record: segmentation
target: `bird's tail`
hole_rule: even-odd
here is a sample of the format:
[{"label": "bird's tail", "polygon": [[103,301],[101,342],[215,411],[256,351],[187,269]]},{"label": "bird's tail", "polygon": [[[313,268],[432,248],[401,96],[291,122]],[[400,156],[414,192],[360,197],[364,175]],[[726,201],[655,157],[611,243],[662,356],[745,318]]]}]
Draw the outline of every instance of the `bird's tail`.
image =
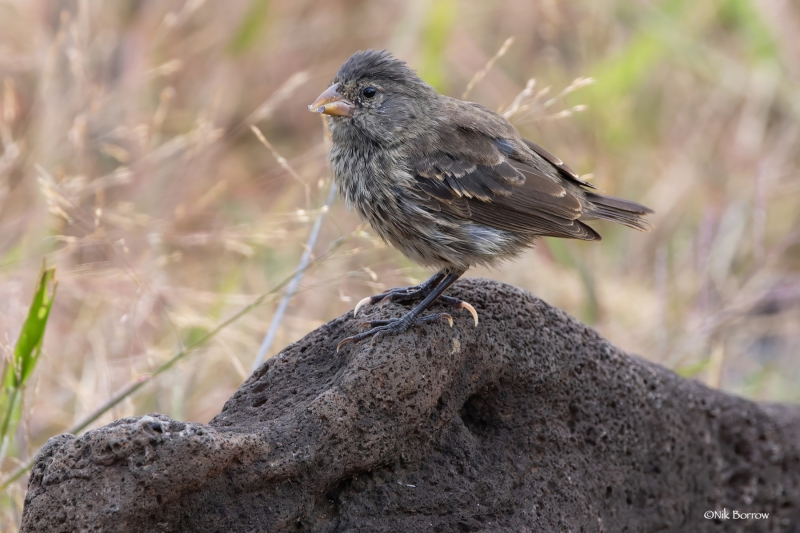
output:
[{"label": "bird's tail", "polygon": [[585,196],[588,204],[585,208],[583,219],[599,219],[613,221],[641,231],[649,231],[653,225],[642,217],[655,211],[636,202],[586,191]]}]

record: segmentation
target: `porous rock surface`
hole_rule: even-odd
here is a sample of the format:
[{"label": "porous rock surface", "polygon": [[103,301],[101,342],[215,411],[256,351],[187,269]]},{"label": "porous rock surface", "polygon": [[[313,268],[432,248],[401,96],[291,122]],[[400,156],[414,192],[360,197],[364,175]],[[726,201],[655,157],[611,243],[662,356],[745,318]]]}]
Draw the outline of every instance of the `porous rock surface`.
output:
[{"label": "porous rock surface", "polygon": [[[456,317],[453,329],[444,322],[334,351],[338,340],[357,331],[362,319],[349,313],[317,329],[264,364],[243,385],[209,424],[182,423],[157,414],[120,420],[76,438],[67,434],[52,438],[38,454],[25,501],[22,532],[287,532],[428,532],[611,532],[800,531],[800,407],[762,405],[707,388],[617,349],[585,325],[517,288],[485,280],[459,281],[451,293],[473,302],[481,316],[477,329],[466,312]],[[705,519],[704,512],[770,513],[767,519]],[[364,313],[372,318],[401,315],[406,309],[393,304]]]}]

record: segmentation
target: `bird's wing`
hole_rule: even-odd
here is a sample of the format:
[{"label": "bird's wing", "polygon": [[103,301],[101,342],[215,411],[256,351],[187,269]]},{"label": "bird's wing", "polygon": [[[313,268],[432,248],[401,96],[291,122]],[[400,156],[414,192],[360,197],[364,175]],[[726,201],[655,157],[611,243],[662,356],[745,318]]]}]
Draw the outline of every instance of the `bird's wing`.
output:
[{"label": "bird's wing", "polygon": [[541,146],[526,139],[522,139],[525,144],[538,155],[551,164],[558,170],[560,174],[568,180],[585,187],[593,189],[596,189],[596,186],[590,183],[580,179],[579,175],[570,168],[564,162],[542,147]]},{"label": "bird's wing", "polygon": [[[511,125],[493,112],[474,104],[451,100],[453,104],[447,115],[446,132],[424,152],[414,154],[409,157],[419,200],[429,208],[446,212],[453,216],[498,229],[529,234],[533,236],[549,236],[587,240],[599,240],[599,234],[579,220],[583,213],[580,188],[568,181],[581,182],[562,162],[541,148],[545,155],[530,147],[537,155],[533,156]],[[551,177],[543,167],[550,166]],[[473,106],[471,111],[462,106]]]}]

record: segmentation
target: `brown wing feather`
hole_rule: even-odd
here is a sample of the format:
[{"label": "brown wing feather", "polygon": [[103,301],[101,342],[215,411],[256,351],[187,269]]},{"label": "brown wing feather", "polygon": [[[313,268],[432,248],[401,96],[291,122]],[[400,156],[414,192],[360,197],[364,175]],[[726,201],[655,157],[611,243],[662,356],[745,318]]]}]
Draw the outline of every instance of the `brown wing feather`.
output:
[{"label": "brown wing feather", "polygon": [[435,141],[429,144],[437,149],[411,157],[410,163],[422,201],[425,205],[460,218],[498,229],[524,233],[534,236],[549,236],[587,240],[599,240],[600,236],[582,221],[594,218],[610,220],[641,230],[649,229],[649,224],[641,216],[652,211],[637,203],[602,195],[582,189],[596,187],[584,181],[558,158],[537,144],[521,138],[516,131],[503,117],[480,105],[443,97],[444,110],[440,133]]},{"label": "brown wing feather", "polygon": [[[474,165],[467,171],[458,174],[452,171],[453,166],[448,154],[438,152],[414,160],[411,165],[415,172],[417,188],[429,198],[439,202],[438,209],[460,218],[498,229],[529,234],[533,236],[549,236],[590,240],[599,240],[599,235],[578,219],[582,213],[582,206],[579,198],[555,180],[524,164],[511,160],[502,160],[494,166]],[[459,170],[463,170],[468,165],[459,165]]]}]

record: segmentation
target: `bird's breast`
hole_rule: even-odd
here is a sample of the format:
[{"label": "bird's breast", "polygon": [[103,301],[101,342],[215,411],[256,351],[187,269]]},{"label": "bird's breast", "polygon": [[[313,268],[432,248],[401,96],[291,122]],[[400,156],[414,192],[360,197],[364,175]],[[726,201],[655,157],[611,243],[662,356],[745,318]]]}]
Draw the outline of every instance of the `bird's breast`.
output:
[{"label": "bird's breast", "polygon": [[397,156],[385,150],[379,150],[369,146],[353,147],[334,147],[331,152],[331,161],[335,180],[349,208],[356,210],[363,218],[369,220],[397,204],[401,199],[402,186],[408,179],[407,173],[404,172]]},{"label": "bird's breast", "polygon": [[412,191],[413,178],[408,171],[401,154],[384,149],[374,149],[368,146],[351,147],[334,145],[331,152],[331,161],[336,183],[349,208],[356,211],[383,239],[399,247],[401,243],[415,239],[424,229],[421,225],[434,223],[430,217],[416,201]]}]

